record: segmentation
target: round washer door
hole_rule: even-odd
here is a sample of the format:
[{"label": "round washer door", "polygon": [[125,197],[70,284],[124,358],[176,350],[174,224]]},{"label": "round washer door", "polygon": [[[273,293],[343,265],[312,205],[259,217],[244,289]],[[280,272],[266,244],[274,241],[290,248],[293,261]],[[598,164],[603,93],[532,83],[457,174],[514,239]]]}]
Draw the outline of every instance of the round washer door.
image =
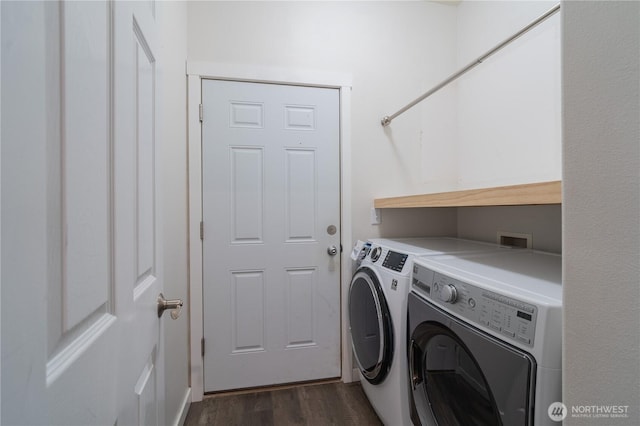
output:
[{"label": "round washer door", "polygon": [[365,266],[357,270],[352,279],[349,292],[348,307],[353,351],[361,372],[365,379],[372,384],[378,384],[384,380],[391,366],[393,355],[393,329],[389,309],[380,283],[374,272]]}]

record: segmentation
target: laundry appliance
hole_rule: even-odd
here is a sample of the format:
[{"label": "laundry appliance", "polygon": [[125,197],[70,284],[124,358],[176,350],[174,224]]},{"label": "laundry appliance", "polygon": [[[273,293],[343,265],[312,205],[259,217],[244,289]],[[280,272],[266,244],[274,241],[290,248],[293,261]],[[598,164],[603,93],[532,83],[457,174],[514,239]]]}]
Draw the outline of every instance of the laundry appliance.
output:
[{"label": "laundry appliance", "polygon": [[547,414],[550,404],[561,401],[562,293],[561,282],[561,256],[528,250],[514,250],[508,252],[488,253],[464,256],[439,256],[416,259],[412,271],[411,292],[408,297],[408,353],[411,417],[415,425],[503,425],[507,426],[556,425]]},{"label": "laundry appliance", "polygon": [[413,259],[419,256],[435,256],[447,253],[456,254],[512,250],[492,244],[453,238],[402,238],[398,239],[372,239],[355,249],[354,258],[361,263],[353,276],[349,291],[348,308],[353,351],[360,372],[362,387],[381,420],[389,426],[410,425],[406,348],[407,336],[406,328],[407,298],[410,288],[410,276]]}]

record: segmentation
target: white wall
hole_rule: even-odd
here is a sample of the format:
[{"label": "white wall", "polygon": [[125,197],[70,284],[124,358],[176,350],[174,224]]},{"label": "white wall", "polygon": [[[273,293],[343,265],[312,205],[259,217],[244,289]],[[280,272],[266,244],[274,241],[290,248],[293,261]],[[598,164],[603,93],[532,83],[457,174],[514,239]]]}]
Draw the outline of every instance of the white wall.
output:
[{"label": "white wall", "polygon": [[[452,91],[455,101],[456,128],[454,138],[457,145],[454,155],[456,180],[452,188],[461,189],[557,180],[561,180],[560,43],[560,15],[556,14],[495,54],[455,82]],[[555,5],[555,1],[463,1],[457,6],[456,70],[470,63]],[[507,207],[458,208],[457,231],[459,237],[494,242],[498,231],[532,234],[533,248],[558,253],[562,252],[561,235],[561,206],[521,206]],[[440,102],[436,98],[426,103]]]},{"label": "white wall", "polygon": [[564,425],[640,424],[640,342],[638,330],[640,319],[640,158],[640,2],[584,2],[564,1],[562,26],[563,74],[563,163],[564,327],[563,401],[569,407],[576,405],[629,405],[629,419],[567,418]]},{"label": "white wall", "polygon": [[[455,225],[451,226],[450,210],[434,210],[426,217],[419,211],[383,214],[383,227],[369,225],[369,211],[376,197],[443,189],[442,182],[423,182],[421,136],[424,121],[434,121],[439,127],[429,129],[430,140],[443,140],[451,129],[442,118],[423,117],[418,108],[406,113],[385,130],[380,125],[380,118],[392,113],[435,83],[453,67],[455,31],[455,6],[428,2],[189,2],[189,60],[347,73],[353,76],[351,119],[352,123],[352,174],[353,239],[363,239],[380,235],[386,229],[394,234],[455,234]],[[399,213],[404,221],[387,225],[387,218]],[[444,116],[453,117],[453,105],[449,104],[450,111]],[[444,169],[451,169],[434,157]],[[442,137],[434,136],[434,131],[443,133]]]},{"label": "white wall", "polygon": [[458,208],[457,229],[459,237],[464,238],[495,243],[498,231],[529,234],[532,236],[532,248],[539,250],[556,253],[562,253],[561,205],[543,205],[541,206],[511,206]]},{"label": "white wall", "polygon": [[188,291],[187,200],[186,81],[185,65],[187,53],[187,2],[157,2],[157,14],[162,30],[160,36],[161,57],[159,57],[161,94],[159,117],[161,121],[162,197],[163,210],[164,294],[167,298],[181,298],[185,303],[183,313],[177,320],[173,320],[167,315],[163,317],[165,360],[165,418],[169,424],[179,424],[189,389]]},{"label": "white wall", "polygon": [[[561,180],[560,96],[560,15],[557,13],[498,52],[458,80],[457,84],[457,156],[459,188],[470,188]],[[462,1],[458,7],[457,38],[458,67],[465,66],[519,30],[555,5],[557,1]]]}]

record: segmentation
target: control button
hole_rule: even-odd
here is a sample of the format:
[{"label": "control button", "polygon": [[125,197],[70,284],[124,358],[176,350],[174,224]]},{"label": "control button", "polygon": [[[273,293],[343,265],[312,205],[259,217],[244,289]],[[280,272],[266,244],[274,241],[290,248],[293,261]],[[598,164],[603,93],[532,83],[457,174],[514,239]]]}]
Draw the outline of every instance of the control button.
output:
[{"label": "control button", "polygon": [[529,328],[527,325],[527,324],[520,322],[518,326],[518,333],[524,335],[529,334]]},{"label": "control button", "polygon": [[530,345],[531,341],[529,338],[519,335],[516,335],[517,339],[518,340],[528,345]]},{"label": "control button", "polygon": [[499,323],[497,324],[502,324],[503,320],[503,316],[504,314],[500,307],[496,308],[494,308],[492,312],[492,322]]},{"label": "control button", "polygon": [[497,331],[501,331],[501,328],[500,324],[497,324],[493,322],[488,325],[493,329]]},{"label": "control button", "polygon": [[471,298],[468,300],[468,304],[471,308],[475,308],[476,307],[476,303],[475,299]]},{"label": "control button", "polygon": [[504,329],[506,330],[502,330],[503,334],[507,335],[508,336],[513,338],[515,336],[515,332],[508,330]]}]

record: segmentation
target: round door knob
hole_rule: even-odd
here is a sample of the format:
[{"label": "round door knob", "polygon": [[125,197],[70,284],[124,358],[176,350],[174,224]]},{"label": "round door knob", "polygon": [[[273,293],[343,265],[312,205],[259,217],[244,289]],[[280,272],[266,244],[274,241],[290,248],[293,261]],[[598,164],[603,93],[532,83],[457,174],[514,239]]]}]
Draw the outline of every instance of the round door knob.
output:
[{"label": "round door knob", "polygon": [[442,286],[440,293],[440,300],[441,300],[447,303],[454,303],[457,299],[457,290],[454,285],[450,284]]},{"label": "round door knob", "polygon": [[338,251],[336,247],[337,246],[330,246],[329,248],[328,246],[327,252],[330,256],[334,256],[336,255]]},{"label": "round door knob", "polygon": [[159,318],[161,317],[165,310],[171,310],[170,314],[171,318],[175,320],[179,317],[181,310],[183,306],[183,301],[180,299],[166,299],[161,292],[157,299],[157,313]]}]

